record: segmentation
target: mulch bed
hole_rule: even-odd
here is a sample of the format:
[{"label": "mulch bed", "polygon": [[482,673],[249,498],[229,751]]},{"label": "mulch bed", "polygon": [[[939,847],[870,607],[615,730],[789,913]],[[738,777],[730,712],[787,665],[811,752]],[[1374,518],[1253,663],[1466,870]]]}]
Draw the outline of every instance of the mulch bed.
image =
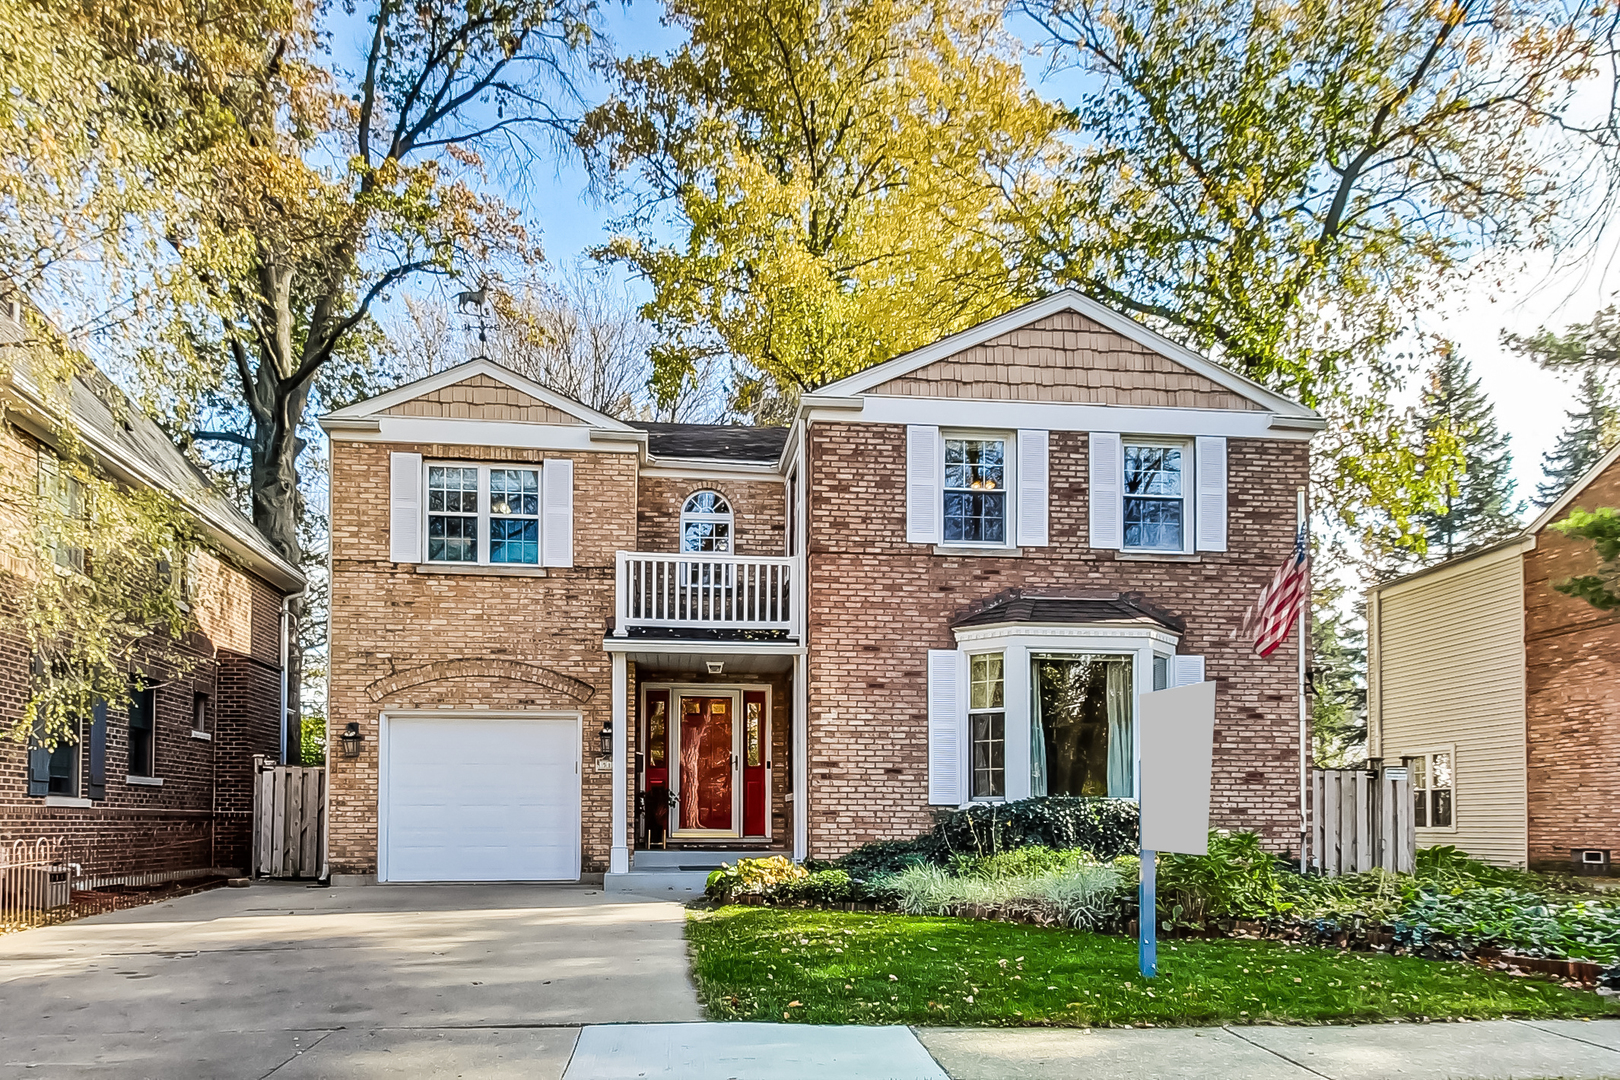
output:
[{"label": "mulch bed", "polygon": [[14,932],[41,926],[57,925],[92,915],[142,906],[224,886],[228,879],[220,874],[144,885],[110,885],[91,890],[72,890],[70,903],[59,908],[33,913],[26,922],[0,922],[0,933]]}]

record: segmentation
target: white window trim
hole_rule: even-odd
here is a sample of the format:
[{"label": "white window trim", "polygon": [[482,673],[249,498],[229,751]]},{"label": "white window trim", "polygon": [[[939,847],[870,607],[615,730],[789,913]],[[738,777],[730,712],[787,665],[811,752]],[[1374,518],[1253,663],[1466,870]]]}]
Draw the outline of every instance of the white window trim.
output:
[{"label": "white window trim", "polygon": [[[957,428],[940,428],[937,442],[935,467],[939,482],[939,542],[937,546],[948,552],[953,549],[972,549],[1013,552],[1017,548],[1016,525],[1016,458],[1017,452],[1016,431],[1007,430]],[[1003,441],[1004,540],[1000,542],[951,540],[945,539],[945,500],[948,489],[945,483],[945,464],[946,442],[963,439]]]},{"label": "white window trim", "polygon": [[[964,663],[962,669],[966,676],[963,683],[963,699],[962,714],[965,722],[959,744],[962,748],[965,771],[965,785],[962,789],[967,801],[964,805],[980,803],[1004,803],[1012,800],[1008,746],[1010,742],[1008,732],[1011,715],[1011,699],[1008,694],[1010,681],[1007,652],[996,648],[977,648],[964,651]],[[973,796],[973,755],[972,718],[975,713],[1000,711],[1003,716],[1003,794],[999,796]],[[1003,704],[1001,708],[973,709],[972,704],[972,662],[976,657],[998,655],[1002,658]]]},{"label": "white window trim", "polygon": [[[1451,790],[1451,824],[1447,826],[1415,826],[1416,831],[1421,834],[1453,834],[1458,831],[1459,809],[1459,779],[1458,758],[1455,744],[1444,744],[1403,751],[1394,756],[1403,761],[1410,758],[1421,756],[1429,757],[1438,753],[1446,753],[1451,755],[1452,781]],[[1426,763],[1426,770],[1432,768],[1432,763]],[[1412,791],[1418,790],[1413,783]]]},{"label": "white window trim", "polygon": [[[535,516],[519,515],[519,519],[536,521],[537,557],[534,563],[492,563],[490,559],[492,515],[490,509],[491,502],[489,476],[491,469],[518,469],[536,472],[538,483],[543,483],[541,462],[485,463],[464,460],[423,458],[421,477],[420,542],[421,565],[436,570],[446,568],[494,568],[500,570],[514,569],[530,571],[543,569],[543,511]],[[477,529],[476,558],[473,562],[430,559],[429,554],[429,468],[471,468],[477,470]],[[543,498],[537,490],[537,499]]]},{"label": "white window trim", "polygon": [[[714,487],[705,487],[691,491],[683,498],[678,525],[677,547],[678,553],[708,556],[727,556],[737,554],[737,535],[735,508],[727,495]],[[706,552],[688,551],[685,547],[686,531],[685,527],[688,522],[719,524],[724,523],[727,527],[726,533],[727,549],[723,552]],[[713,495],[727,506],[727,513],[688,511],[687,506],[695,496],[706,493]]]},{"label": "white window trim", "polygon": [[[1192,555],[1196,552],[1196,456],[1194,440],[1174,436],[1121,434],[1120,439],[1120,523],[1121,553],[1130,555],[1161,556]],[[1123,504],[1130,497],[1125,487],[1125,464],[1126,450],[1134,446],[1176,448],[1182,451],[1181,498],[1183,507],[1182,528],[1182,546],[1177,549],[1129,546],[1124,541],[1126,528]]]},{"label": "white window trim", "polygon": [[[1033,654],[1101,654],[1132,656],[1133,729],[1140,725],[1139,696],[1153,692],[1153,656],[1175,656],[1179,639],[1172,631],[1153,627],[1132,628],[1098,625],[1041,625],[1020,624],[995,627],[972,627],[955,631],[959,650],[966,655],[1000,651],[1004,657],[1004,699],[1007,721],[1005,729],[1005,800],[1011,802],[1030,797],[1029,739],[1012,735],[1014,724],[1028,725],[1030,693],[1030,659]],[[960,737],[965,748],[963,770],[971,769],[966,704],[960,709]],[[1134,738],[1134,789],[1140,791],[1140,737]],[[964,793],[971,790],[970,777],[964,772]],[[965,703],[971,690],[964,691]]]}]

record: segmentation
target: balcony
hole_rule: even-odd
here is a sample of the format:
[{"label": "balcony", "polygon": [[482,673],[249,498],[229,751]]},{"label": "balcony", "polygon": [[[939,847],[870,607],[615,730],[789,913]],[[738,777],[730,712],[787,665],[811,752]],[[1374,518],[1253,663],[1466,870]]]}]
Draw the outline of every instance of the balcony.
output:
[{"label": "balcony", "polygon": [[724,631],[728,637],[754,637],[753,630],[762,638],[786,639],[799,636],[794,594],[798,559],[791,557],[710,556],[621,551],[617,553],[616,615],[613,636],[692,637],[708,636],[709,631]]}]

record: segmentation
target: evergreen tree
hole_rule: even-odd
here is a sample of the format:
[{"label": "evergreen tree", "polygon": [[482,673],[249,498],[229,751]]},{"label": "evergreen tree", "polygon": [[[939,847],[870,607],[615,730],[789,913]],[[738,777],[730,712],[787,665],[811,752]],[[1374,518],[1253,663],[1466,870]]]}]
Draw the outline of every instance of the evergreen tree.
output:
[{"label": "evergreen tree", "polygon": [[1358,602],[1350,613],[1342,610],[1343,586],[1329,585],[1314,589],[1311,628],[1311,673],[1313,757],[1318,768],[1340,768],[1364,760],[1367,751],[1364,604]]},{"label": "evergreen tree", "polygon": [[1542,462],[1544,479],[1537,489],[1536,502],[1543,507],[1551,505],[1598,461],[1620,438],[1620,412],[1600,375],[1590,366],[1583,371],[1576,399],[1576,408],[1567,412],[1569,423],[1551,451],[1544,454]]},{"label": "evergreen tree", "polygon": [[1492,405],[1473,376],[1470,365],[1453,344],[1447,343],[1429,373],[1418,411],[1419,429],[1428,443],[1448,431],[1462,450],[1461,470],[1444,492],[1444,509],[1417,514],[1427,540],[1426,562],[1438,561],[1511,536],[1519,530],[1522,500],[1515,499],[1509,438],[1498,427]]}]

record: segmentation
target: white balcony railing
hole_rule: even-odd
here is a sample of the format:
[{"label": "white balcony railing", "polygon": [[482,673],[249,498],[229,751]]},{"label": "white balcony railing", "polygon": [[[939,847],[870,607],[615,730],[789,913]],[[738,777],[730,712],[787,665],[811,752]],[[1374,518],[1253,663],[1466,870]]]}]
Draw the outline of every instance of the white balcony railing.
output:
[{"label": "white balcony railing", "polygon": [[615,636],[626,636],[631,628],[750,629],[795,632],[794,596],[795,557],[708,556],[619,551],[617,555],[617,571]]}]

